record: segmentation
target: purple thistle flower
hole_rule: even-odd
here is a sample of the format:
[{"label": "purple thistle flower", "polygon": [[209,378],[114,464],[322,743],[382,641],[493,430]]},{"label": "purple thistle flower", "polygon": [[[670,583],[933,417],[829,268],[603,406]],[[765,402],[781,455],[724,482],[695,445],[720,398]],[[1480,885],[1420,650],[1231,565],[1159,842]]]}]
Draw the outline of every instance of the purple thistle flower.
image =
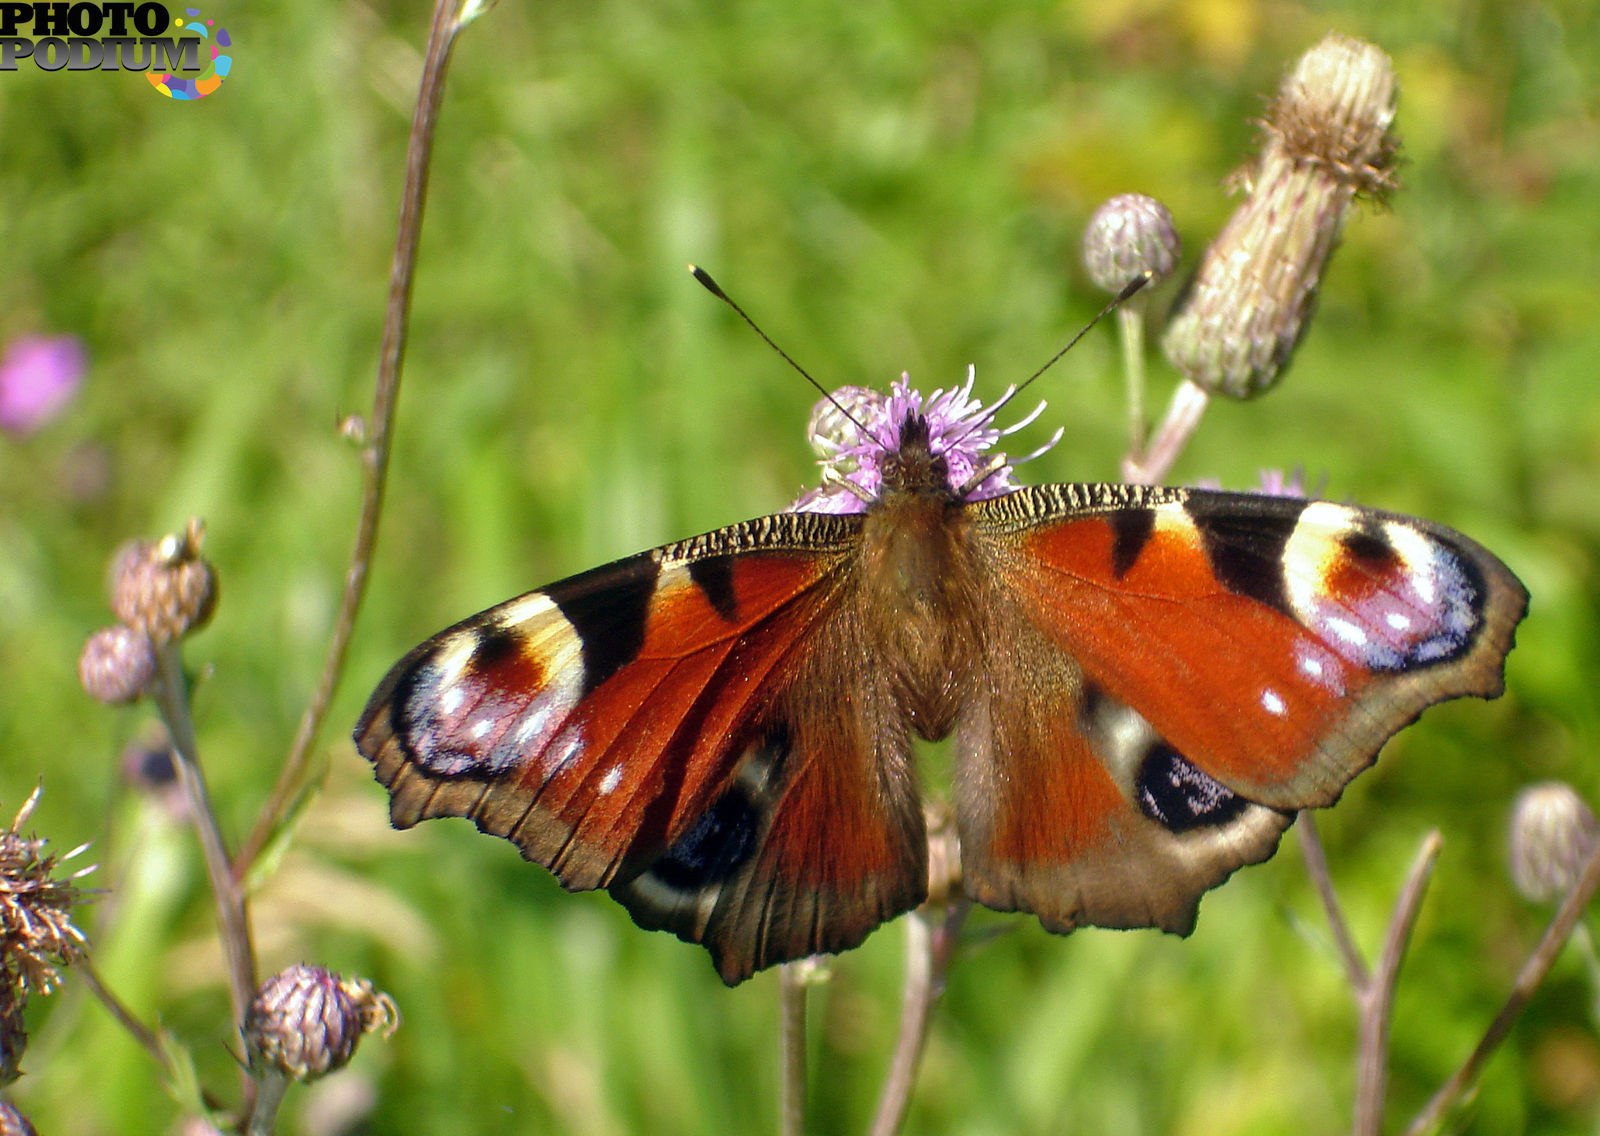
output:
[{"label": "purple thistle flower", "polygon": [[[1004,437],[1032,423],[1046,407],[1043,402],[1020,421],[1004,429],[993,426],[993,413],[1015,393],[1011,388],[990,408],[971,396],[976,374],[971,367],[963,385],[924,396],[910,385],[909,375],[901,375],[887,396],[864,387],[846,386],[814,406],[807,432],[822,468],[822,485],[796,499],[789,510],[840,514],[864,512],[882,493],[884,460],[899,450],[906,421],[919,415],[927,421],[930,449],[948,464],[948,489],[970,501],[1002,496],[1018,487],[1014,467],[1045,452],[1060,440],[1062,429],[1035,452],[1013,462],[1002,451],[988,452]],[[985,469],[990,471],[972,484]]]},{"label": "purple thistle flower", "polygon": [[87,364],[87,354],[82,342],[73,336],[25,336],[11,341],[0,361],[0,429],[19,437],[30,435],[44,426],[66,406],[81,383]]}]

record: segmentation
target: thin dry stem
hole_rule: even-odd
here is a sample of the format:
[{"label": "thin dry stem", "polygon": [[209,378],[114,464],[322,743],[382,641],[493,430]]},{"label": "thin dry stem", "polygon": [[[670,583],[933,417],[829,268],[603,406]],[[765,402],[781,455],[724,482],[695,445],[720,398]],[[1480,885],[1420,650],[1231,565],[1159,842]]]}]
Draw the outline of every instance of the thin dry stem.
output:
[{"label": "thin dry stem", "polygon": [[112,1016],[153,1058],[160,1067],[164,1076],[170,1078],[172,1072],[171,1063],[158,1035],[141,1021],[102,980],[88,958],[84,957],[75,963],[73,969],[78,979]]},{"label": "thin dry stem", "polygon": [[281,823],[306,778],[312,750],[341,677],[354,627],[363,601],[382,512],[427,187],[433,143],[451,51],[463,23],[461,0],[441,0],[435,9],[407,151],[407,159],[373,405],[362,455],[363,479],[359,522],[343,594],[322,670],[276,782],[234,865],[235,879],[243,878]]},{"label": "thin dry stem", "polygon": [[1358,995],[1369,986],[1370,975],[1367,965],[1355,943],[1335,890],[1322,844],[1311,813],[1304,810],[1298,814],[1296,827],[1301,843],[1305,867],[1321,899],[1351,987]]},{"label": "thin dry stem", "polygon": [[1377,1136],[1381,1132],[1384,1100],[1386,1095],[1388,1043],[1395,991],[1399,973],[1443,841],[1438,830],[1432,830],[1424,838],[1395,906],[1377,966],[1370,982],[1357,992],[1360,1011],[1360,1040],[1358,1057],[1356,1106],[1353,1130],[1354,1136]]},{"label": "thin dry stem", "polygon": [[1522,967],[1504,1004],[1464,1063],[1440,1088],[1406,1129],[1405,1136],[1421,1136],[1438,1128],[1451,1107],[1475,1081],[1489,1058],[1509,1034],[1510,1030],[1554,965],[1567,941],[1573,934],[1600,884],[1600,847],[1596,847],[1541,939]]},{"label": "thin dry stem", "polygon": [[903,1125],[928,1036],[932,1012],[944,990],[945,980],[962,924],[971,908],[971,902],[961,897],[939,911],[921,907],[908,918],[908,955],[899,1036],[870,1131],[871,1136],[893,1136]]},{"label": "thin dry stem", "polygon": [[[175,642],[156,646],[157,676],[151,692],[170,735],[174,762],[198,837],[217,912],[220,939],[225,958],[234,1030],[240,1029],[256,985],[254,953],[244,895],[233,868],[209,798],[207,785],[201,768],[180,655]],[[254,1097],[254,1081],[242,1070],[247,1112]]]},{"label": "thin dry stem", "polygon": [[809,963],[803,961],[783,964],[779,969],[780,1015],[780,1060],[781,1074],[780,1133],[784,1136],[803,1136],[805,1128],[805,1108],[807,1092],[806,1025],[807,999],[809,983],[802,970]]}]

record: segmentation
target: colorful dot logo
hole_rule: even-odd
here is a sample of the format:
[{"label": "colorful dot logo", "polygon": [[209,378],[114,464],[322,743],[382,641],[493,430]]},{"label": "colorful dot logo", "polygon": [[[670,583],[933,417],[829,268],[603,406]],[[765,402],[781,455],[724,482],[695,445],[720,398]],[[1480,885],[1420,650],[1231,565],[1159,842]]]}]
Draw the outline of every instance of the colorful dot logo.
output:
[{"label": "colorful dot logo", "polygon": [[202,52],[209,49],[210,58],[203,72],[192,78],[168,72],[159,73],[152,71],[145,76],[156,90],[167,97],[179,100],[197,100],[215,92],[229,75],[232,60],[231,53],[233,42],[226,28],[216,26],[215,21],[201,18],[199,8],[186,8],[186,18],[175,19],[172,25],[188,35],[200,39]]}]

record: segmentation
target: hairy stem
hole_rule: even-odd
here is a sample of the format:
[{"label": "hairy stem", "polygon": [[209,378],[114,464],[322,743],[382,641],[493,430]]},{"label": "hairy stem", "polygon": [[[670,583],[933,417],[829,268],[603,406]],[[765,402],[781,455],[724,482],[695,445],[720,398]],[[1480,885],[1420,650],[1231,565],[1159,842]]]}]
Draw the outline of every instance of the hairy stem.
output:
[{"label": "hairy stem", "polygon": [[310,755],[341,677],[355,623],[364,598],[383,505],[433,143],[451,51],[463,23],[462,0],[442,0],[435,8],[408,145],[406,166],[373,403],[362,451],[363,483],[358,527],[343,593],[323,667],[276,782],[233,866],[237,878],[242,879],[277,829],[300,790],[310,763]]}]

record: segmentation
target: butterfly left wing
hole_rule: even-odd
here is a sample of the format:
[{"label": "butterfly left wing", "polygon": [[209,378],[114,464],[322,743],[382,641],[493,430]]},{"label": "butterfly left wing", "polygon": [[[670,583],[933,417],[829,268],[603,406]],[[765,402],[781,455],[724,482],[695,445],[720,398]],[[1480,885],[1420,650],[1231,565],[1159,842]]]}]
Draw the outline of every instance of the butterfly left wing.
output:
[{"label": "butterfly left wing", "polygon": [[957,803],[966,878],[973,896],[992,907],[1033,910],[1054,930],[1085,924],[1191,929],[1200,895],[1238,867],[1268,857],[1296,809],[1330,804],[1391,736],[1433,703],[1463,695],[1494,697],[1527,593],[1502,563],[1459,533],[1423,521],[1323,502],[1199,491],[1065,485],[1036,487],[970,506],[989,562],[991,625],[984,688],[976,692],[958,733]]},{"label": "butterfly left wing", "polygon": [[400,828],[434,816],[468,816],[484,831],[508,838],[573,890],[607,887],[641,925],[705,944],[730,985],[773,962],[855,946],[874,926],[919,903],[927,885],[922,819],[910,773],[907,730],[863,639],[844,570],[862,518],[790,514],[751,521],[602,567],[490,609],[428,640],[395,666],[373,695],[356,729],[356,743],[392,796],[392,820]]}]

